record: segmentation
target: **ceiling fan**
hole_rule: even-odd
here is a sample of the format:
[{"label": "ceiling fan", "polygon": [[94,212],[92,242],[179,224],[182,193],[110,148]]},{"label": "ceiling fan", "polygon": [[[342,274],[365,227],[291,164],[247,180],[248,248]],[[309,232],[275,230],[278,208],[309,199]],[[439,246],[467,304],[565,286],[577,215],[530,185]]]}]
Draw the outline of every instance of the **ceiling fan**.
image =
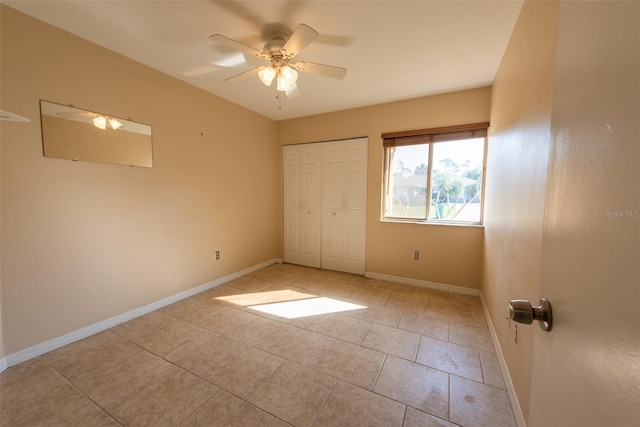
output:
[{"label": "ceiling fan", "polygon": [[274,32],[271,38],[264,46],[262,51],[220,34],[210,35],[210,40],[219,43],[264,60],[270,64],[256,67],[225,79],[225,81],[241,77],[257,75],[266,86],[271,86],[272,82],[276,81],[277,94],[284,92],[288,98],[298,97],[299,93],[296,83],[299,71],[336,79],[343,79],[347,72],[345,68],[303,61],[293,62],[294,58],[306,47],[318,37],[319,33],[305,24],[300,24],[289,37],[283,32],[278,31]]}]

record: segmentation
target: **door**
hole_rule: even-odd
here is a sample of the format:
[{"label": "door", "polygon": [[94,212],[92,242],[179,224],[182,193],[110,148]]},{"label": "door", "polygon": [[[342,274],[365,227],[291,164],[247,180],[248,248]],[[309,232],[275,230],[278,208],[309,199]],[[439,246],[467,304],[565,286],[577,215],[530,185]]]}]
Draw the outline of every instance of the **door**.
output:
[{"label": "door", "polygon": [[289,145],[283,147],[284,195],[284,262],[319,268],[321,264],[321,165],[322,148],[320,144]]},{"label": "door", "polygon": [[639,28],[640,4],[636,2],[561,2],[551,129],[552,133],[542,250],[541,296],[550,299],[555,323],[550,334],[536,328],[529,426],[640,426],[640,222],[640,152],[638,118],[640,114],[640,37]]},{"label": "door", "polygon": [[323,143],[322,166],[323,181],[322,194],[322,267],[328,269],[349,272],[357,274],[364,274],[365,270],[366,201],[366,180],[367,148],[368,142],[366,138]]}]

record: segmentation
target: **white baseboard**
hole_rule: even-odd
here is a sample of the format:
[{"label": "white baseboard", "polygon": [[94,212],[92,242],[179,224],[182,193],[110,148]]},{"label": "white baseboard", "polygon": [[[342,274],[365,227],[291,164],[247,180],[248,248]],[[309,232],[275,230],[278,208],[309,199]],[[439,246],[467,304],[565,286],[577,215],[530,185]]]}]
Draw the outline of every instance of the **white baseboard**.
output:
[{"label": "white baseboard", "polygon": [[10,367],[54,350],[79,340],[103,331],[112,327],[169,305],[207,290],[216,287],[243,276],[276,263],[282,263],[282,259],[273,259],[247,268],[237,272],[212,281],[144,306],[122,314],[88,326],[56,338],[47,341],[6,356],[0,360],[0,373]]},{"label": "white baseboard", "polygon": [[516,422],[519,427],[526,427],[526,422],[516,394],[514,386],[507,367],[506,361],[502,352],[500,343],[498,338],[490,316],[489,311],[483,296],[480,295],[482,305],[495,349],[502,375],[509,397]]},{"label": "white baseboard", "polygon": [[479,289],[468,288],[460,286],[450,285],[414,279],[395,276],[372,272],[366,272],[365,277],[378,280],[390,281],[391,282],[416,286],[432,289],[445,291],[460,294],[476,296],[480,296],[481,294]]}]

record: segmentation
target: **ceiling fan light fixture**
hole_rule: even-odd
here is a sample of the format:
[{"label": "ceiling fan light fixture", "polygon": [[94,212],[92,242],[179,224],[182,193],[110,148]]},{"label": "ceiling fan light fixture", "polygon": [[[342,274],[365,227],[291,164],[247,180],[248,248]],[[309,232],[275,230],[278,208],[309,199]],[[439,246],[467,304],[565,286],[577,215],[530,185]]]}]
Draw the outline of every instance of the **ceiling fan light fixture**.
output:
[{"label": "ceiling fan light fixture", "polygon": [[258,75],[260,79],[266,86],[270,86],[277,73],[275,69],[271,66],[267,67],[261,67],[259,71],[258,70]]},{"label": "ceiling fan light fixture", "polygon": [[292,88],[295,84],[298,78],[298,74],[296,70],[286,65],[279,69],[277,80],[277,91],[286,91]]},{"label": "ceiling fan light fixture", "polygon": [[107,128],[106,127],[107,119],[103,116],[99,115],[95,117],[94,117],[92,121],[93,121],[93,125],[98,128],[103,130]]},{"label": "ceiling fan light fixture", "polygon": [[117,120],[113,118],[109,118],[108,121],[110,125],[113,130],[116,130],[122,126],[122,123],[121,123]]}]

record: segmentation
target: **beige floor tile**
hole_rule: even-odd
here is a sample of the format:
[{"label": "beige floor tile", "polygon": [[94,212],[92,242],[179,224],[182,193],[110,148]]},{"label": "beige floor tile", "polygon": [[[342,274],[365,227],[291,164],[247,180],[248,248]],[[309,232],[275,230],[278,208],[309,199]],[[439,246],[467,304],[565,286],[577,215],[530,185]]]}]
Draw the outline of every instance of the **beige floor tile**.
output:
[{"label": "beige floor tile", "polygon": [[358,276],[353,274],[335,271],[329,271],[323,278],[324,282],[331,284],[344,285],[348,284],[352,282],[360,282],[364,280],[363,276]]},{"label": "beige floor tile", "polygon": [[424,336],[422,336],[416,361],[421,364],[428,366],[476,381],[483,382],[483,377],[478,350],[460,345]]},{"label": "beige floor tile", "polygon": [[[280,263],[235,280],[11,368],[0,374],[0,425],[35,426],[118,425],[116,414],[124,425],[188,425],[262,426],[283,427],[317,425],[398,425],[398,408],[403,408],[404,427],[469,425],[512,426],[514,420],[482,305],[477,297],[365,278],[361,276]],[[364,305],[364,309],[290,319],[249,309],[247,303],[256,300],[280,301],[289,298],[284,294],[322,296]]]},{"label": "beige floor tile", "polygon": [[[350,311],[345,313],[345,315],[393,327],[397,327],[402,314],[402,309],[390,307],[373,305],[374,306],[369,305],[364,309]],[[359,302],[354,300],[349,302],[357,303]]]},{"label": "beige floor tile", "polygon": [[318,327],[315,331],[322,334],[345,341],[347,341],[355,344],[359,344],[369,330],[373,322],[358,319],[340,314],[333,314],[325,322]]},{"label": "beige floor tile", "polygon": [[293,286],[274,284],[276,285],[266,287],[259,291],[248,291],[228,296],[218,297],[218,302],[226,304],[234,308],[241,309],[245,309],[266,304],[278,303],[292,301],[302,300],[315,297],[316,295],[301,288],[297,288]]},{"label": "beige floor tile", "polygon": [[150,426],[175,425],[184,419],[217,391],[217,387],[202,379],[184,370],[180,370],[163,377],[118,406],[111,411],[114,417],[121,423],[128,426]]},{"label": "beige floor tile", "polygon": [[297,274],[293,272],[287,271],[286,267],[281,269],[281,266],[274,265],[250,274],[249,276],[261,279],[267,280],[278,283],[290,285],[304,277],[300,274]]},{"label": "beige floor tile", "polygon": [[508,395],[506,391],[472,381],[451,375],[451,414],[449,420],[454,423],[467,426],[511,427],[516,426],[515,420],[512,412]]},{"label": "beige floor tile", "polygon": [[457,427],[454,425],[447,421],[410,407],[407,407],[405,415],[403,427]]},{"label": "beige floor tile", "polygon": [[419,287],[415,286],[413,290],[414,296],[427,299],[433,301],[437,301],[448,302],[450,299],[451,293],[446,291],[435,289],[428,288],[424,287]]},{"label": "beige floor tile", "polygon": [[378,324],[374,324],[366,335],[361,344],[362,346],[400,357],[408,360],[415,361],[416,356],[420,340],[420,335],[402,330]]},{"label": "beige floor tile", "polygon": [[244,289],[240,289],[229,285],[230,281],[229,283],[209,289],[192,297],[193,298],[202,299],[208,302],[217,304],[219,300],[216,298],[221,297],[235,295],[240,294],[247,291]]},{"label": "beige floor tile", "polygon": [[71,379],[88,373],[94,370],[103,370],[113,365],[122,363],[126,359],[143,350],[142,348],[121,337],[108,331],[104,331],[58,349],[42,356],[45,361],[64,376]]},{"label": "beige floor tile", "polygon": [[205,319],[212,316],[223,309],[224,305],[216,303],[213,299],[209,298],[208,299],[195,297],[191,297],[175,303],[161,309],[159,311],[169,316],[192,323],[197,324],[201,322]]},{"label": "beige floor tile", "polygon": [[159,357],[144,351],[136,354],[120,364],[111,366],[104,370],[96,370],[72,379],[72,383],[98,405],[108,411],[157,380],[162,377],[180,369]]},{"label": "beige floor tile", "polygon": [[60,413],[48,419],[43,425],[49,427],[85,426],[118,427],[122,425],[119,423],[103,410],[88,399],[83,404],[66,411]]},{"label": "beige floor tile", "polygon": [[387,427],[402,426],[405,409],[405,405],[350,384],[339,381],[313,425],[315,427],[352,426]]},{"label": "beige floor tile", "polygon": [[206,402],[181,423],[178,425],[181,427],[266,427],[270,424],[274,417],[251,404],[223,390],[219,390]]},{"label": "beige floor tile", "polygon": [[448,419],[449,411],[449,374],[412,362],[392,356],[388,356],[383,366],[382,370],[374,388],[374,392],[421,410],[441,418]]},{"label": "beige floor tile", "polygon": [[466,323],[452,322],[449,326],[449,341],[455,343],[479,349],[484,351],[495,352],[495,350],[488,327],[474,325]]},{"label": "beige floor tile", "polygon": [[220,335],[209,332],[208,335],[204,335],[193,340],[177,348],[165,356],[167,360],[198,375],[200,375],[229,354],[245,348],[243,344],[237,341],[229,339]]},{"label": "beige floor tile", "polygon": [[482,310],[482,304],[480,298],[481,297],[469,295],[460,294],[452,293],[451,292],[449,301],[453,305],[457,304],[461,304],[467,306],[471,308],[476,308]]},{"label": "beige floor tile", "polygon": [[311,367],[314,367],[323,356],[329,348],[335,341],[335,339],[313,332],[301,329],[297,329],[290,334],[284,336],[267,349],[268,352],[299,364]]},{"label": "beige floor tile", "polygon": [[249,400],[253,404],[287,422],[298,427],[310,426],[325,403],[337,382],[336,379],[291,362],[285,362],[256,392]]},{"label": "beige floor tile", "polygon": [[317,315],[289,319],[281,317],[269,317],[296,327],[310,331],[314,331],[322,325],[325,321],[331,317],[331,314],[323,314]]},{"label": "beige floor tile", "polygon": [[269,427],[292,427],[292,425],[281,420],[277,418],[274,418],[268,426]]},{"label": "beige floor tile", "polygon": [[367,303],[367,304],[384,305],[390,295],[390,291],[384,289],[370,288],[362,288],[358,289],[350,295],[350,298]]},{"label": "beige floor tile", "polygon": [[382,281],[378,284],[377,289],[385,289],[391,291],[391,293],[396,295],[405,294],[411,294],[413,290],[413,286],[403,284],[387,281]]},{"label": "beige floor tile", "polygon": [[427,310],[429,300],[422,298],[417,298],[412,294],[391,294],[385,303],[385,307],[423,312],[426,312]]},{"label": "beige floor tile", "polygon": [[283,265],[283,268],[290,273],[300,275],[304,278],[321,278],[327,275],[329,271],[316,268],[310,267],[291,264]]},{"label": "beige floor tile", "polygon": [[262,317],[258,317],[243,327],[237,329],[232,333],[233,338],[242,342],[264,350],[268,348],[285,335],[291,334],[295,331],[294,327],[281,322]]},{"label": "beige floor tile", "polygon": [[442,320],[436,316],[429,315],[425,313],[411,310],[405,310],[403,313],[398,325],[398,328],[411,332],[436,338],[443,340],[448,340],[448,334],[449,326],[448,322]]},{"label": "beige floor tile", "polygon": [[255,348],[246,345],[245,347],[226,356],[202,374],[203,378],[224,389],[244,399],[246,399],[254,393],[259,386],[263,384],[284,361],[284,359]]},{"label": "beige floor tile", "polygon": [[472,323],[486,327],[488,326],[487,318],[486,317],[483,309],[473,308],[472,309],[472,313],[473,319]]},{"label": "beige floor tile", "polygon": [[234,332],[239,328],[243,327],[259,317],[259,316],[235,308],[225,307],[225,309],[206,319],[199,323],[198,325],[212,332],[230,337],[233,337]]},{"label": "beige floor tile", "polygon": [[348,298],[355,292],[359,289],[357,286],[346,283],[336,282],[337,281],[332,282],[328,281],[330,282],[325,282],[325,285],[320,289],[317,292],[323,296],[325,296],[339,299],[344,298]]},{"label": "beige floor tile", "polygon": [[306,290],[313,293],[317,293],[320,289],[326,285],[322,277],[304,277],[294,283],[295,286]]},{"label": "beige floor tile", "polygon": [[156,311],[127,322],[110,329],[110,331],[152,352],[161,356],[165,356],[173,350],[200,336],[206,335],[206,331],[192,324],[172,317]]},{"label": "beige floor tile", "polygon": [[493,352],[484,351],[480,351],[480,356],[484,379],[484,383],[491,386],[505,390],[506,388],[502,375],[498,360],[496,354]]},{"label": "beige floor tile", "polygon": [[444,320],[450,322],[465,322],[470,323],[474,322],[472,308],[466,305],[460,304],[452,304],[448,301],[430,300],[427,307],[428,313],[439,317]]},{"label": "beige floor tile", "polygon": [[271,281],[264,278],[248,275],[233,280],[225,284],[227,286],[245,291],[258,292],[266,287],[274,285],[276,282]]},{"label": "beige floor tile", "polygon": [[8,426],[28,426],[41,425],[57,414],[70,410],[85,403],[87,399],[66,380],[38,358],[8,369],[0,375],[0,424]]},{"label": "beige floor tile", "polygon": [[[368,278],[360,276],[356,276],[359,278],[356,280],[352,280],[348,283],[354,286],[356,286],[360,288],[371,289],[377,289],[382,282],[381,280]],[[381,290],[385,288],[380,288]]]},{"label": "beige floor tile", "polygon": [[336,341],[318,363],[315,368],[316,370],[359,386],[370,390],[372,389],[386,356],[385,354],[346,342],[340,341]]}]

